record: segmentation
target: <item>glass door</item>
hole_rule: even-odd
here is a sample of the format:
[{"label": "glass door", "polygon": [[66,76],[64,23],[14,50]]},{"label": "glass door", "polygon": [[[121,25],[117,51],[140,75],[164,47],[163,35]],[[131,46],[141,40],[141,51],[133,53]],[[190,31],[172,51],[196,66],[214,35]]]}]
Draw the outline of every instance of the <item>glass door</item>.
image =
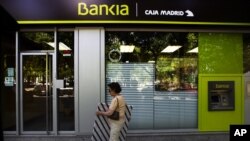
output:
[{"label": "glass door", "polygon": [[52,54],[48,53],[21,53],[21,98],[20,96],[21,102],[21,129],[22,133],[27,132],[39,132],[42,134],[49,134],[53,129],[53,105],[52,101],[53,95],[52,84],[52,70],[53,58]]}]

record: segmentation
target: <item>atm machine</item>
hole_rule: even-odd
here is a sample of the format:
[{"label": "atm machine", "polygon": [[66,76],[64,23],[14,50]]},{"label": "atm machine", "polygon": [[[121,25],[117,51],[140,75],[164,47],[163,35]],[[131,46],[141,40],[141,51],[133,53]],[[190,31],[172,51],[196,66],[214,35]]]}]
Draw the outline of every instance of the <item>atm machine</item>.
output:
[{"label": "atm machine", "polygon": [[231,110],[235,110],[235,97],[234,99],[235,93],[235,85],[234,81],[208,81],[208,99],[209,101],[208,106],[208,110],[211,111],[222,111]]}]

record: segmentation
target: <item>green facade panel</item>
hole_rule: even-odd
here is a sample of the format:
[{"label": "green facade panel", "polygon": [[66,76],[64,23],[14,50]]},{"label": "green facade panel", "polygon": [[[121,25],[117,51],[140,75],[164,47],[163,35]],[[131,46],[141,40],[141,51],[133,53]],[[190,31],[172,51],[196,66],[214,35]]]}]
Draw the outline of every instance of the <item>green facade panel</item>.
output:
[{"label": "green facade panel", "polygon": [[243,47],[242,34],[220,33],[200,33],[199,36],[199,73],[202,74],[238,74],[243,72]]},{"label": "green facade panel", "polygon": [[[220,33],[200,33],[199,36],[199,83],[198,90],[199,88],[198,103],[198,127],[200,131],[229,131],[231,124],[243,124],[244,120],[244,99],[243,60],[243,51],[242,34]],[[234,81],[234,90],[233,94],[234,102],[235,106],[233,110],[227,110],[209,111],[209,97],[208,82],[211,81]]]}]

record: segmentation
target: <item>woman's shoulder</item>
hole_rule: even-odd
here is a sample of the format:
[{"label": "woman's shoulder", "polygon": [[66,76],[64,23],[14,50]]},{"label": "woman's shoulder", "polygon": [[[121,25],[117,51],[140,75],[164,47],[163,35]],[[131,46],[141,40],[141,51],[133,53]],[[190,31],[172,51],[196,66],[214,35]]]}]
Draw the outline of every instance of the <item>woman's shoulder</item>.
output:
[{"label": "woman's shoulder", "polygon": [[118,98],[119,102],[126,103],[125,100],[124,96],[120,95],[116,98]]},{"label": "woman's shoulder", "polygon": [[117,95],[117,98],[120,99],[124,99],[124,96],[120,94],[121,95]]}]

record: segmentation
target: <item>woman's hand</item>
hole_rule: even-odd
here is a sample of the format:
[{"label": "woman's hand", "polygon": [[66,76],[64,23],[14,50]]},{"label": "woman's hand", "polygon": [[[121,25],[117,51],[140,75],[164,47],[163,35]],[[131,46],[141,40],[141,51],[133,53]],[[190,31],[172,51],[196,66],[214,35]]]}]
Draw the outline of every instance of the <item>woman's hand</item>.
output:
[{"label": "woman's hand", "polygon": [[100,111],[96,111],[96,115],[102,115],[102,112]]},{"label": "woman's hand", "polygon": [[113,110],[108,109],[108,111],[104,112],[106,111],[96,111],[96,115],[100,115],[107,116],[113,115],[111,114],[115,111]]}]

